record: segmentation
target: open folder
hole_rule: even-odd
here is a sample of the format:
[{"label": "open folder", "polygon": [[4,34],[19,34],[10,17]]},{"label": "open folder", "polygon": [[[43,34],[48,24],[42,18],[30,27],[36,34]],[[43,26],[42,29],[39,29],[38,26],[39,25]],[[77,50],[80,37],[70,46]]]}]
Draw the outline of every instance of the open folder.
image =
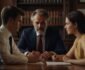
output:
[{"label": "open folder", "polygon": [[71,63],[63,62],[51,62],[47,61],[46,64],[49,65],[71,65]]}]

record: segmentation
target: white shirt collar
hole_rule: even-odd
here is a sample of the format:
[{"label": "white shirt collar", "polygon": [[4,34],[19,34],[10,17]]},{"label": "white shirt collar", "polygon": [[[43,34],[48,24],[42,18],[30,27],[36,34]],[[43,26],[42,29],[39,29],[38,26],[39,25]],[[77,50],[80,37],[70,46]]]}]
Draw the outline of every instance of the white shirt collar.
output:
[{"label": "white shirt collar", "polygon": [[0,27],[0,31],[3,32],[4,31],[6,35],[12,36],[11,35],[11,34],[9,30],[5,27],[6,26],[2,24]]},{"label": "white shirt collar", "polygon": [[41,33],[37,31],[36,32],[36,36],[43,35],[41,36],[45,36],[45,31]]}]

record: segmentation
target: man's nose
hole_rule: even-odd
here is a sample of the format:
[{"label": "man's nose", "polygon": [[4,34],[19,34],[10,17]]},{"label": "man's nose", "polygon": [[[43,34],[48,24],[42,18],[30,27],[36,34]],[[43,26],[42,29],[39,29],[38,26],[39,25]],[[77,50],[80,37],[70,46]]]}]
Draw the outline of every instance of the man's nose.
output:
[{"label": "man's nose", "polygon": [[39,27],[41,27],[42,26],[39,22]]}]

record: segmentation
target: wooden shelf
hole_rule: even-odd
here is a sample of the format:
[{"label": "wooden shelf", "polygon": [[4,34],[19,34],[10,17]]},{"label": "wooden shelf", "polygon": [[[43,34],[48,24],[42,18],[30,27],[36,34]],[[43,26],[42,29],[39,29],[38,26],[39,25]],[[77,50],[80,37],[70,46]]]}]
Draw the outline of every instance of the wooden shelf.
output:
[{"label": "wooden shelf", "polygon": [[63,3],[63,0],[17,0],[17,3],[20,4],[31,4],[29,5],[33,4],[37,5],[38,4],[42,5],[40,4],[44,5],[44,4],[48,5],[52,5],[53,4],[54,5],[55,4],[59,5]]}]

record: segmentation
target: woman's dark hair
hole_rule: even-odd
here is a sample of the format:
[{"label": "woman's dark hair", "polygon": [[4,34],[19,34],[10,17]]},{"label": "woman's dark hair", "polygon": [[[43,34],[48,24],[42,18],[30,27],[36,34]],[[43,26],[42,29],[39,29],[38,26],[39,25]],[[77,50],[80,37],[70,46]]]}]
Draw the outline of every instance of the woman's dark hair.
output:
[{"label": "woman's dark hair", "polygon": [[82,12],[78,11],[74,11],[70,12],[67,16],[67,17],[70,21],[71,22],[74,24],[76,24],[79,32],[81,33],[85,33],[85,16]]},{"label": "woman's dark hair", "polygon": [[8,21],[9,18],[11,18],[15,20],[18,15],[24,15],[24,13],[21,9],[14,6],[7,6],[3,8],[1,12],[1,18],[2,20],[4,25],[6,25]]}]

